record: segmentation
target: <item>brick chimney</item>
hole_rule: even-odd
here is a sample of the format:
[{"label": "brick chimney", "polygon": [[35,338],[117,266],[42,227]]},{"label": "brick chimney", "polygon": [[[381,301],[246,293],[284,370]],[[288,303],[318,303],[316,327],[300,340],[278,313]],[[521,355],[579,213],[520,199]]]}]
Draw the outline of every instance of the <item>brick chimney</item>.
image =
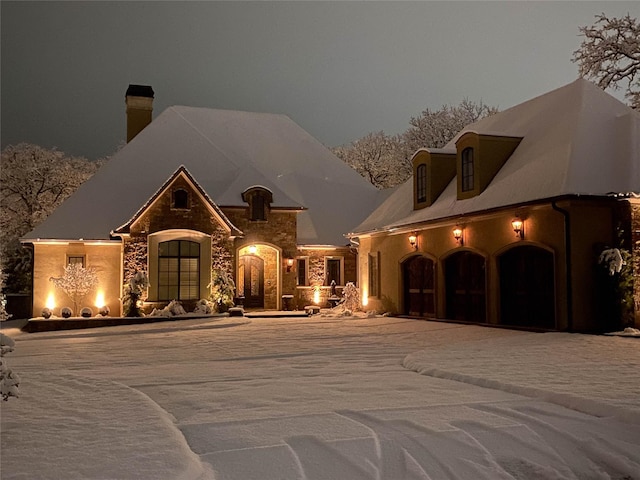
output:
[{"label": "brick chimney", "polygon": [[127,143],[129,142],[152,121],[152,116],[154,92],[151,86],[137,85],[130,84],[126,92],[127,136]]}]

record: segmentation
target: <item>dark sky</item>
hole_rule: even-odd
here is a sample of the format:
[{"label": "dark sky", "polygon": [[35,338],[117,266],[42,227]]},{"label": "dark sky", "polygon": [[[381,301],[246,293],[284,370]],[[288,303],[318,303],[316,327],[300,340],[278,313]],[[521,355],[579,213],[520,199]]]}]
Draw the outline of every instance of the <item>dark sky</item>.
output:
[{"label": "dark sky", "polygon": [[328,147],[347,143],[375,130],[398,134],[407,128],[409,119],[427,108],[438,108],[444,104],[457,104],[465,97],[504,109],[577,79],[577,66],[570,61],[580,42],[578,26],[592,24],[596,14],[640,16],[640,2],[455,2],[238,2],[101,2],[14,2],[1,1],[1,120],[2,146],[26,141],[93,159],[113,153],[125,140],[124,94],[129,83],[151,84],[155,91],[154,116],[172,104],[286,114]]}]

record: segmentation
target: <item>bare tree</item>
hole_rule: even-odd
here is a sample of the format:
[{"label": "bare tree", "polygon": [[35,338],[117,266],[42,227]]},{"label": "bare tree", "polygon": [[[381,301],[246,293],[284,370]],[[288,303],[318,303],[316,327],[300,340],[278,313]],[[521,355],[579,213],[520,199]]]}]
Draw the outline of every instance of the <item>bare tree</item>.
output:
[{"label": "bare tree", "polygon": [[99,282],[97,274],[93,268],[85,268],[79,263],[71,263],[66,266],[63,276],[59,277],[51,277],[50,280],[55,286],[63,291],[71,300],[74,306],[74,314],[79,316],[81,304],[85,296],[98,285]]},{"label": "bare tree", "polygon": [[81,157],[72,157],[54,149],[48,149],[35,145],[23,143],[13,146],[8,146],[2,150],[0,164],[0,249],[4,271],[8,274],[7,289],[14,292],[27,290],[30,285],[31,258],[28,250],[21,248],[18,239],[33,229],[43,220],[99,168],[103,161],[93,162]]},{"label": "bare tree", "polygon": [[403,162],[403,154],[402,141],[399,136],[388,136],[382,131],[370,133],[346,146],[337,147],[333,149],[333,153],[354,169],[378,188],[387,188],[403,182],[410,174],[411,168]]},{"label": "bare tree", "polygon": [[484,117],[497,113],[497,108],[487,106],[481,102],[477,103],[465,99],[457,106],[444,106],[437,110],[426,109],[419,116],[411,118],[409,129],[402,134],[390,137],[382,131],[368,134],[348,145],[332,148],[333,153],[357,171],[378,188],[387,188],[401,184],[409,178],[412,172],[411,158],[417,149],[425,147],[441,148],[466,126]]},{"label": "bare tree", "polygon": [[595,80],[598,86],[604,89],[608,88],[619,89],[621,83],[626,84],[625,96],[633,109],[640,110],[640,23],[628,14],[621,18],[609,18],[603,13],[596,16],[596,21],[593,26],[580,27],[581,34],[584,38],[579,49],[573,52],[573,62],[578,63],[580,75]]}]

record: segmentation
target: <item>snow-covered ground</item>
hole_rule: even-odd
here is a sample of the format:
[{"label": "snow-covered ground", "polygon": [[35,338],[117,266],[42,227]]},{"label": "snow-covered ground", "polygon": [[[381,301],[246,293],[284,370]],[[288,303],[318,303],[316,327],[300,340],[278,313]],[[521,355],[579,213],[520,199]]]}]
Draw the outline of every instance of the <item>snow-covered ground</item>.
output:
[{"label": "snow-covered ground", "polygon": [[16,350],[4,358],[21,377],[20,398],[1,403],[1,479],[225,479],[244,480],[299,479],[303,480],[502,479],[640,479],[640,338],[552,333],[545,334],[393,318],[341,318],[316,316],[308,318],[215,318],[76,331],[27,334],[5,329],[16,341]]}]

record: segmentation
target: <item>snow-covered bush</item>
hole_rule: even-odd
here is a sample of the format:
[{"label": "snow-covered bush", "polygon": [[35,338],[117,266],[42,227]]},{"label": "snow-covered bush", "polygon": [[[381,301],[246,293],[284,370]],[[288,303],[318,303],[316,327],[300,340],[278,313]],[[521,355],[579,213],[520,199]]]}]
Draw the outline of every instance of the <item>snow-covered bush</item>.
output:
[{"label": "snow-covered bush", "polygon": [[71,308],[67,307],[63,307],[61,310],[61,316],[64,318],[70,318],[73,314],[73,312]]},{"label": "snow-covered bush", "polygon": [[608,271],[609,275],[612,276],[616,273],[620,273],[623,267],[626,263],[622,255],[621,251],[617,248],[610,248],[604,250],[600,255],[598,261],[599,264],[604,266]]},{"label": "snow-covered bush", "polygon": [[152,310],[151,316],[159,316],[168,317],[181,315],[185,315],[186,311],[180,302],[176,300],[172,300],[167,306],[160,310],[156,309]]},{"label": "snow-covered bush", "polygon": [[80,313],[81,317],[86,318],[90,318],[93,316],[93,312],[91,308],[87,307],[83,307]]},{"label": "snow-covered bush", "polygon": [[345,309],[354,312],[360,309],[360,293],[358,289],[353,282],[348,282],[345,286],[343,292],[344,300],[343,304]]},{"label": "snow-covered bush", "polygon": [[110,307],[105,305],[99,308],[98,314],[104,317],[109,315],[110,311]]},{"label": "snow-covered bush", "polygon": [[214,313],[215,309],[215,304],[207,299],[200,299],[197,303],[193,313],[206,315]]},{"label": "snow-covered bush", "polygon": [[8,320],[11,316],[6,310],[6,305],[7,301],[4,293],[5,281],[7,275],[0,269],[0,321]]},{"label": "snow-covered bush", "polygon": [[219,269],[212,269],[212,280],[210,285],[211,291],[211,299],[215,305],[216,311],[219,313],[227,312],[229,308],[234,306],[233,297],[234,299],[235,284],[232,278],[225,270]]},{"label": "snow-covered bush", "polygon": [[45,319],[49,319],[52,315],[53,312],[48,307],[44,307],[41,313],[41,316]]},{"label": "snow-covered bush", "polygon": [[5,355],[13,351],[15,346],[14,340],[6,335],[0,332],[0,395],[4,401],[7,401],[9,397],[18,397],[20,380],[18,375],[9,368],[6,362]]},{"label": "snow-covered bush", "polygon": [[123,313],[125,317],[139,317],[143,316],[139,303],[143,294],[149,285],[148,277],[145,272],[138,271],[124,284],[122,301],[123,305]]},{"label": "snow-covered bush", "polygon": [[79,263],[71,263],[66,266],[62,277],[51,277],[50,280],[56,287],[60,289],[70,298],[73,303],[73,311],[78,312],[82,301],[87,294],[98,285],[99,281],[95,270],[91,268],[85,268]]}]

